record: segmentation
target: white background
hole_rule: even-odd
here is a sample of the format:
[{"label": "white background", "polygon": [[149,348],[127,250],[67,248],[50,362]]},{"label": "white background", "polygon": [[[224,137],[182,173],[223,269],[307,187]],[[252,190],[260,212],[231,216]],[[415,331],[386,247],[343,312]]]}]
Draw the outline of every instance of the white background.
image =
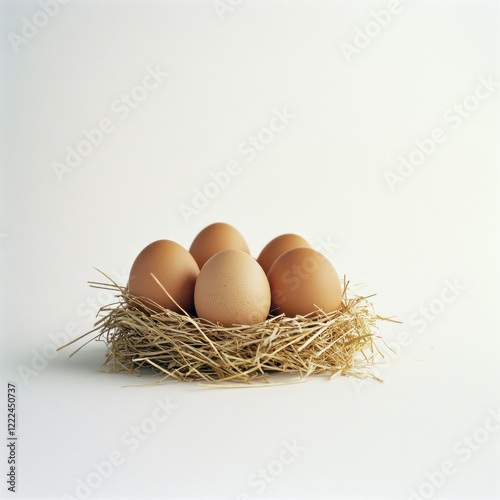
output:
[{"label": "white background", "polygon": [[[2,367],[2,437],[6,434],[7,381],[17,383],[18,459],[17,495],[10,494],[3,479],[0,490],[5,498],[77,498],[77,481],[97,480],[89,498],[235,498],[244,493],[253,498],[408,499],[414,490],[420,498],[483,499],[499,498],[499,413],[498,235],[499,84],[474,99],[481,78],[499,82],[499,2],[491,1],[353,2],[246,0],[219,15],[211,1],[158,2],[76,1],[63,6],[44,23],[39,2],[2,1],[2,125],[0,226]],[[94,342],[69,360],[70,349],[53,354],[53,344],[91,329],[96,308],[110,298],[88,287],[87,281],[101,279],[93,266],[112,274],[124,285],[134,256],[149,242],[164,237],[188,246],[200,229],[216,220],[232,223],[244,234],[255,256],[273,236],[296,231],[328,254],[338,271],[371,295],[380,315],[396,315],[404,324],[381,323],[379,332],[400,354],[378,369],[385,383],[316,378],[300,384],[248,389],[210,389],[187,383],[132,388],[151,379],[99,373],[106,347]],[[114,127],[78,166],[58,178],[53,167],[106,117]],[[209,189],[210,176],[235,160],[241,169],[200,212],[186,220],[179,207],[191,204],[197,190]],[[406,158],[438,127],[446,137],[423,162],[391,189],[385,173],[397,173],[400,155]],[[251,161],[240,145],[267,127],[276,109],[295,116]],[[116,110],[123,93],[129,94],[156,66],[169,74],[127,115]],[[150,425],[159,398],[178,406],[136,449],[127,439],[132,428]],[[116,451],[123,461],[101,482],[92,471]],[[395,5],[395,13],[376,24],[374,14]],[[285,441],[300,448],[296,457],[283,453]],[[2,478],[7,469],[7,448],[2,444]],[[457,105],[470,107],[467,118],[458,118]],[[445,461],[452,471],[447,476],[437,472]],[[38,16],[34,33],[25,25]],[[255,478],[265,470],[272,481]],[[373,36],[359,35],[366,28]]]}]

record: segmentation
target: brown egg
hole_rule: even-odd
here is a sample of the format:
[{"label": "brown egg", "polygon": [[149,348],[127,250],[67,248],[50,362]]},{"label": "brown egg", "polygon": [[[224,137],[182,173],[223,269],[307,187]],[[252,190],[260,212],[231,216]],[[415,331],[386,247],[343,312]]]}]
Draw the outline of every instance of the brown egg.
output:
[{"label": "brown egg", "polygon": [[178,312],[182,312],[168,296],[162,288],[151,275],[151,272],[182,309],[190,313],[194,312],[194,288],[196,279],[199,273],[199,268],[191,254],[178,243],[168,240],[158,240],[145,247],[136,258],[131,268],[128,287],[130,294],[138,298],[138,304],[159,312],[160,307]]},{"label": "brown egg", "polygon": [[293,234],[284,234],[275,238],[268,243],[261,252],[257,260],[266,274],[269,270],[271,266],[277,258],[290,249],[300,247],[310,247],[309,243],[299,235]]},{"label": "brown egg", "polygon": [[269,284],[265,274],[260,266],[252,256],[240,250],[224,250],[211,257],[202,268],[195,285],[194,298],[196,312],[198,316],[214,323],[219,323],[224,326],[230,326],[234,324],[251,325],[264,321],[270,312],[271,296]]},{"label": "brown egg", "polygon": [[342,289],[338,274],[328,259],[319,252],[311,248],[295,248],[284,253],[273,263],[267,275],[270,284],[272,296],[272,311],[276,314],[283,313],[287,316],[292,317],[299,315],[306,315],[316,310],[316,306],[326,312],[331,312],[337,310],[341,303]]},{"label": "brown egg", "polygon": [[196,261],[200,270],[208,259],[220,251],[228,249],[237,249],[249,254],[250,250],[245,240],[239,231],[229,224],[218,222],[210,225],[204,228],[196,237],[192,243],[189,251]]}]

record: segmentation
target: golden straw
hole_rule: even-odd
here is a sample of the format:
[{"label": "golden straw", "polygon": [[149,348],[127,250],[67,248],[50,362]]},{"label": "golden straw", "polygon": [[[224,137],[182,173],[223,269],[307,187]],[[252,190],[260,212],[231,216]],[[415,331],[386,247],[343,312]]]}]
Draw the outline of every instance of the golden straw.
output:
[{"label": "golden straw", "polygon": [[288,373],[297,375],[300,379],[320,374],[329,376],[346,375],[380,380],[370,372],[375,355],[380,352],[375,342],[382,339],[376,334],[377,322],[382,320],[395,321],[377,315],[367,297],[357,296],[348,297],[347,291],[349,283],[345,279],[341,307],[336,311],[327,314],[320,310],[305,316],[290,318],[280,315],[255,325],[240,325],[225,327],[199,318],[165,309],[158,313],[150,309],[145,312],[137,308],[126,287],[120,286],[103,273],[110,283],[89,282],[92,287],[110,290],[116,292],[117,302],[101,308],[95,328],[62,347],[70,345],[86,336],[98,332],[83,345],[93,340],[105,341],[107,348],[107,355],[104,364],[109,372],[127,371],[138,375],[146,368],[165,375],[164,380],[169,378],[207,383],[221,383],[225,388],[236,382],[267,382],[273,373]]}]

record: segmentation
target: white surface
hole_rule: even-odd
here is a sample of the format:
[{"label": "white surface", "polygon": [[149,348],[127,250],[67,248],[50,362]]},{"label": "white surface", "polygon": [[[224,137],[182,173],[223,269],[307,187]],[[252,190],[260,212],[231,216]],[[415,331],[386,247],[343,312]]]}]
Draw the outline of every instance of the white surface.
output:
[{"label": "white surface", "polygon": [[[95,463],[121,452],[122,461],[92,494],[90,498],[236,498],[242,492],[254,498],[408,499],[412,489],[429,498],[491,499],[499,497],[499,427],[490,416],[499,410],[498,254],[499,86],[481,100],[468,118],[459,122],[452,108],[474,94],[481,78],[499,80],[498,1],[410,2],[349,62],[340,48],[391,2],[267,1],[243,1],[220,19],[212,2],[70,2],[15,53],[9,38],[42,8],[35,2],[2,2],[2,121],[1,247],[2,415],[6,414],[6,381],[18,385],[18,498],[76,498],[77,479],[87,480]],[[52,336],[69,329],[73,336],[90,328],[95,307],[108,300],[85,283],[99,278],[93,265],[125,282],[133,257],[150,241],[167,237],[187,246],[203,226],[220,219],[236,225],[246,237],[255,256],[272,236],[295,231],[317,245],[329,240],[335,244],[326,251],[339,272],[371,294],[380,315],[397,315],[404,325],[381,324],[381,333],[388,342],[404,343],[401,356],[380,371],[384,384],[314,378],[302,384],[252,389],[205,389],[191,383],[130,388],[148,379],[98,373],[105,347],[99,344],[88,346],[70,361],[64,351],[46,362],[33,360],[35,353],[51,353]],[[52,165],[105,117],[114,128],[83,162],[59,182]],[[242,169],[202,212],[186,222],[178,209],[233,159]],[[447,137],[424,162],[392,192],[384,176],[437,128]],[[250,163],[241,143],[268,125],[276,108],[296,116]],[[158,66],[169,74],[127,117],[116,100],[142,81],[148,69]],[[178,406],[164,423],[154,424],[158,397]],[[158,427],[136,450],[129,433],[134,426]],[[455,293],[444,292],[449,305],[438,301],[449,280],[463,287]],[[252,475],[269,468],[277,475],[270,484]],[[422,318],[419,309],[431,305],[438,313],[431,322]],[[296,458],[285,450],[284,442],[302,447]],[[453,463],[451,475],[435,473],[447,461]],[[427,472],[442,482],[438,487],[425,485]],[[37,376],[21,377],[22,367],[36,370]],[[14,498],[2,480],[1,495]],[[1,453],[2,471],[7,469],[7,454]],[[469,434],[482,443],[464,444]]]}]

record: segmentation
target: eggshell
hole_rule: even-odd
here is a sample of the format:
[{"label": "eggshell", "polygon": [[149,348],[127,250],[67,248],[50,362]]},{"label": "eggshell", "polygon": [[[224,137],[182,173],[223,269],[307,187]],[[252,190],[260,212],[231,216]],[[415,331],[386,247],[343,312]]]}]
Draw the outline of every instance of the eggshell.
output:
[{"label": "eggshell", "polygon": [[248,245],[239,231],[232,226],[226,223],[218,222],[205,227],[195,238],[192,243],[189,251],[196,261],[200,270],[208,259],[220,251],[228,249],[237,249],[249,254],[250,252]]},{"label": "eggshell", "polygon": [[337,310],[341,303],[342,293],[342,287],[337,273],[330,261],[319,252],[311,248],[295,248],[284,253],[273,263],[267,275],[270,284],[272,295],[272,311],[276,314],[283,313],[287,316],[292,317],[308,314],[316,310],[316,306],[326,312],[331,312]]},{"label": "eggshell", "polygon": [[128,286],[130,294],[138,298],[137,302],[138,306],[145,306],[156,311],[162,310],[158,306],[178,312],[182,312],[179,308],[168,296],[151,275],[151,272],[182,309],[190,313],[194,312],[194,288],[196,279],[199,273],[199,268],[191,254],[179,244],[170,240],[158,240],[148,245],[139,253],[132,266],[130,273]]},{"label": "eggshell", "polygon": [[202,268],[195,285],[194,298],[196,312],[198,316],[214,323],[219,323],[224,326],[230,326],[234,324],[251,325],[264,321],[269,314],[271,299],[270,287],[265,274],[255,259],[243,251],[230,249],[219,252],[210,258]]},{"label": "eggshell", "polygon": [[271,266],[278,257],[290,249],[300,247],[310,247],[309,243],[299,235],[293,234],[283,234],[270,241],[262,250],[257,260],[266,274],[269,270]]}]

